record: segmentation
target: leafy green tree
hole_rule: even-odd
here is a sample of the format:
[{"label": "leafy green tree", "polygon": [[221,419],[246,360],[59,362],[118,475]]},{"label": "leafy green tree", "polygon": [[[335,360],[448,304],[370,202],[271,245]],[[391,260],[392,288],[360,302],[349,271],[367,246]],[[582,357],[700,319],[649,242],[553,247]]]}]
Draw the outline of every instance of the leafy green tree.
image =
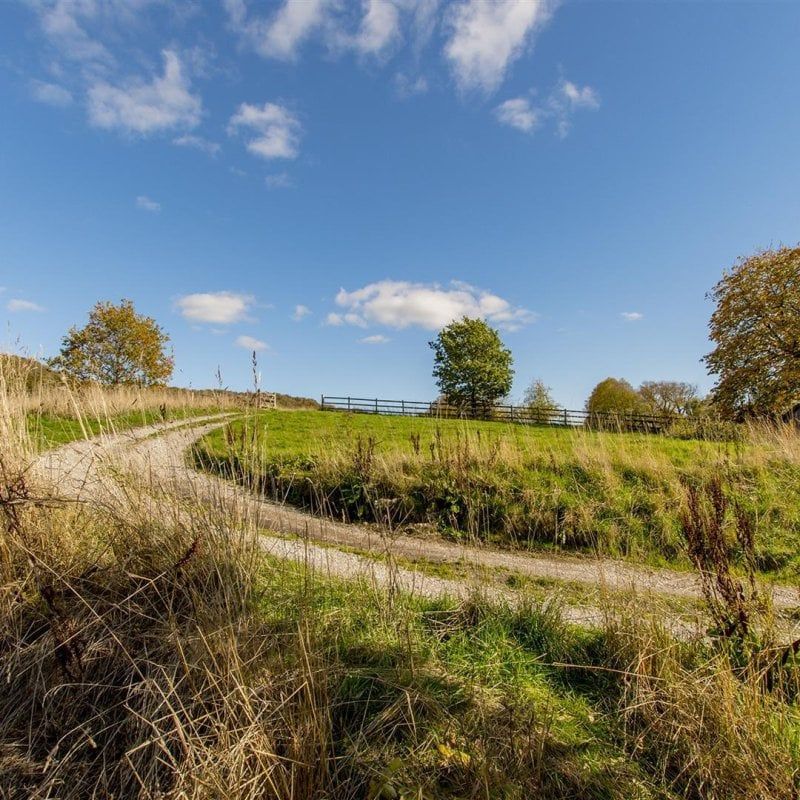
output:
[{"label": "leafy green tree", "polygon": [[628,381],[609,377],[597,384],[590,395],[585,406],[587,413],[615,413],[619,414],[640,413],[646,410],[641,397]]},{"label": "leafy green tree", "polygon": [[442,329],[435,340],[429,343],[434,352],[434,366],[433,373],[441,392],[451,404],[467,406],[474,412],[491,408],[498,400],[509,393],[513,379],[513,361],[511,353],[503,344],[497,331],[482,320],[465,317]]},{"label": "leafy green tree", "polygon": [[546,421],[549,416],[559,409],[552,396],[551,389],[541,379],[534,379],[524,392],[523,399],[523,406],[530,412],[533,417]]},{"label": "leafy green tree", "polygon": [[63,339],[60,354],[49,362],[52,367],[78,380],[95,380],[107,385],[128,384],[151,385],[164,383],[172,375],[174,360],[165,351],[170,338],[152,318],[138,314],[130,300],[122,300],[118,305],[108,302],[98,302],[90,312],[88,323],[82,328],[72,327]]},{"label": "leafy green tree", "polygon": [[666,415],[692,415],[698,407],[699,398],[696,386],[687,382],[665,381],[648,381],[641,384],[639,388],[639,394],[648,411],[653,414]]},{"label": "leafy green tree", "polygon": [[783,412],[800,402],[800,247],[761,251],[752,256],[740,259],[730,271],[726,271],[709,295],[717,305],[709,323],[710,337],[716,346],[704,359],[710,373],[717,375],[718,379],[712,393],[712,400],[723,415],[734,418],[752,414],[774,414]]}]

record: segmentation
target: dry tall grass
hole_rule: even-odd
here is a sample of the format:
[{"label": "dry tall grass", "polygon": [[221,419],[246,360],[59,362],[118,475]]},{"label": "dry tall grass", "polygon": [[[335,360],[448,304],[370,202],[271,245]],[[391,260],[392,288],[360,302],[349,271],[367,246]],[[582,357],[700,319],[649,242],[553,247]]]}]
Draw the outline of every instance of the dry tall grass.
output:
[{"label": "dry tall grass", "polygon": [[[319,577],[263,563],[253,520],[232,510],[214,511],[131,479],[125,518],[106,508],[57,501],[52,487],[36,482],[29,468],[35,449],[26,437],[23,407],[0,382],[0,681],[0,798],[211,798],[296,800],[406,798],[692,798],[788,800],[797,796],[800,726],[789,699],[743,679],[729,661],[706,646],[675,642],[639,622],[623,622],[611,611],[606,632],[573,632],[542,609],[488,609],[482,604],[434,609],[398,604],[385,593],[318,595]],[[563,675],[537,670],[553,658],[572,664]],[[577,707],[592,709],[576,732]]]},{"label": "dry tall grass", "polygon": [[70,418],[85,417],[108,418],[134,411],[163,409],[168,412],[194,408],[242,408],[243,397],[222,390],[195,390],[170,387],[143,387],[128,385],[109,387],[89,382],[82,383],[68,382],[41,363],[32,359],[0,355],[0,379],[5,385],[4,393],[9,412],[13,415],[34,413]]}]

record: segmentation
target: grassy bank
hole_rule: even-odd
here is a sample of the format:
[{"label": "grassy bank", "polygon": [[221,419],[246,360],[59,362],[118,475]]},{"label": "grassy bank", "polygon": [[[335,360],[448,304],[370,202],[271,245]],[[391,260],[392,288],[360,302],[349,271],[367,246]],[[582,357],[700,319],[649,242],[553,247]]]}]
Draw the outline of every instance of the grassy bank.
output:
[{"label": "grassy bank", "polygon": [[167,421],[177,421],[219,412],[219,408],[179,408],[165,414],[156,409],[147,409],[112,415],[105,417],[83,417],[79,418],[46,414],[28,414],[27,419],[27,430],[31,440],[37,449],[41,451],[80,439],[91,437],[106,433],[117,433],[137,427]]},{"label": "grassy bank", "polygon": [[209,434],[194,451],[200,465],[254,485],[278,499],[340,518],[434,527],[442,535],[514,546],[581,550],[657,563],[685,564],[679,523],[687,485],[698,485],[716,473],[723,475],[727,488],[758,522],[758,569],[790,580],[800,572],[800,438],[793,430],[750,430],[746,441],[735,443],[680,440],[662,437],[456,421],[307,412],[289,413],[269,412]]}]

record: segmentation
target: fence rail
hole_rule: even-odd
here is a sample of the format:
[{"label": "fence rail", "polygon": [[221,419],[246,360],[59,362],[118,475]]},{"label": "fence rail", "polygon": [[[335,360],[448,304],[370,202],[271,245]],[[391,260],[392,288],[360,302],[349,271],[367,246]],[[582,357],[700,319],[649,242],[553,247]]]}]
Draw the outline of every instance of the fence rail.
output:
[{"label": "fence rail", "polygon": [[458,406],[439,401],[426,402],[369,398],[328,396],[322,395],[320,408],[324,411],[337,411],[383,415],[490,420],[520,424],[571,427],[584,427],[599,430],[615,430],[654,433],[661,433],[683,418],[669,415],[625,414],[592,412],[556,408],[550,409],[532,409],[524,406],[502,405],[483,407]]}]

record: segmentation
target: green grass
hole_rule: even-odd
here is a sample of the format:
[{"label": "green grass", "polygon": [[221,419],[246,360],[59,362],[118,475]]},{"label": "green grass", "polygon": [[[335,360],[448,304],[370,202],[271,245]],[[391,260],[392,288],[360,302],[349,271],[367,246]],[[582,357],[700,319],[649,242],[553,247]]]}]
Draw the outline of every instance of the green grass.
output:
[{"label": "green grass", "polygon": [[491,423],[334,413],[277,411],[238,421],[207,436],[194,451],[197,463],[273,493],[278,499],[355,521],[375,521],[400,525],[426,524],[445,537],[534,549],[585,551],[681,568],[687,566],[680,526],[680,510],[685,499],[685,485],[702,483],[714,474],[723,474],[729,491],[757,520],[758,569],[782,580],[800,576],[800,464],[770,444],[695,441],[627,433],[608,433]]},{"label": "green grass", "polygon": [[[399,595],[387,606],[386,597],[366,584],[309,578],[306,568],[268,560],[262,578],[263,614],[280,638],[297,629],[307,630],[309,648],[316,656],[314,667],[325,672],[332,726],[339,736],[333,756],[347,762],[356,750],[374,797],[597,798],[627,800],[653,798],[732,796],[727,763],[710,764],[711,781],[697,784],[694,763],[685,772],[678,761],[660,763],[654,754],[662,743],[646,728],[640,731],[624,711],[628,677],[625,647],[612,630],[588,630],[561,622],[558,606],[532,600],[515,609],[484,603],[479,597],[462,604]],[[798,754],[799,717],[783,706],[766,737]],[[686,670],[688,680],[712,654],[701,643],[682,650],[664,640],[658,646]],[[714,740],[716,719],[709,718],[681,735]],[[775,770],[776,786],[788,786],[791,781],[781,766]],[[739,760],[751,742],[730,749],[730,761]],[[760,797],[750,785],[741,786],[736,797]],[[768,764],[753,762],[749,767],[762,771]]]},{"label": "green grass", "polygon": [[[427,450],[438,433],[450,442],[463,435],[480,436],[487,447],[497,443],[534,451],[538,449],[563,453],[571,452],[578,436],[583,443],[600,447],[607,444],[628,449],[632,454],[658,452],[677,464],[687,464],[699,457],[706,458],[737,452],[742,446],[734,443],[717,443],[681,440],[640,434],[575,431],[561,428],[512,425],[505,423],[358,414],[305,411],[289,412],[271,411],[262,413],[260,420],[262,430],[261,443],[271,459],[276,461],[307,458],[332,446],[338,449],[349,442],[373,437],[381,454],[414,454],[413,436],[420,436],[420,447]],[[220,430],[206,437],[205,446],[210,454],[223,455],[226,451],[225,437]]]},{"label": "green grass", "polygon": [[312,619],[311,645],[327,672],[334,727],[341,734],[339,758],[348,759],[349,742],[359,743],[373,797],[466,797],[483,785],[482,796],[524,798],[535,790],[540,797],[645,798],[673,796],[620,749],[614,728],[601,704],[546,665],[557,653],[547,651],[558,637],[558,657],[585,657],[586,635],[560,625],[556,613],[532,607],[522,614],[486,608],[479,602],[456,607],[446,601],[435,603],[399,596],[391,609],[364,584],[309,580],[303,568],[274,563],[264,574],[265,614],[276,631],[296,629],[300,619]]},{"label": "green grass", "polygon": [[163,421],[178,420],[215,413],[218,409],[206,409],[189,408],[169,411],[165,417],[156,409],[147,409],[112,415],[108,417],[84,416],[80,419],[50,414],[27,414],[26,421],[30,440],[38,451],[43,451],[81,439],[107,433],[118,432]]}]

